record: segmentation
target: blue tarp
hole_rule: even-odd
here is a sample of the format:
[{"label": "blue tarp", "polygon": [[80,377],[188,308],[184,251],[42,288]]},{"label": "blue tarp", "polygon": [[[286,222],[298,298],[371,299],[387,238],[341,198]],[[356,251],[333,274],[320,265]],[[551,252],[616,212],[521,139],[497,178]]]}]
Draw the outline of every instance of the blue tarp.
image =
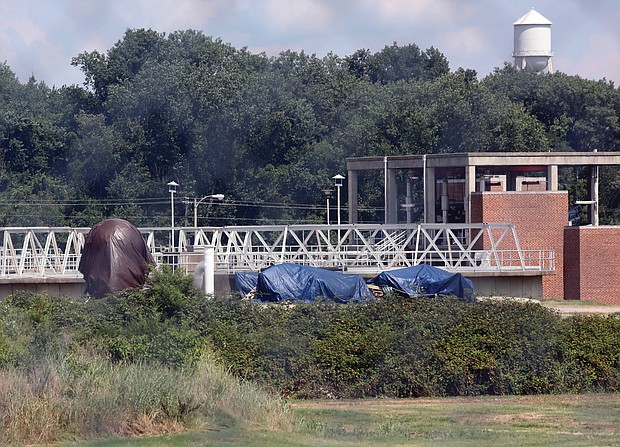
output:
[{"label": "blue tarp", "polygon": [[425,264],[421,264],[416,266],[383,272],[377,276],[368,281],[368,283],[384,288],[390,288],[397,292],[404,294],[412,298],[424,295],[433,295],[437,294],[452,295],[469,300],[473,300],[473,285],[471,281],[463,276],[459,273],[453,274],[444,270]]},{"label": "blue tarp", "polygon": [[346,303],[352,301],[362,301],[375,298],[360,275],[342,273],[330,270],[293,264],[278,264],[270,267],[259,273],[237,273],[235,279],[238,290],[245,295],[255,288],[255,298],[262,301],[279,302],[299,301],[312,302],[319,298],[321,298],[339,303]]},{"label": "blue tarp", "polygon": [[237,272],[235,275],[235,281],[236,289],[240,292],[245,296],[254,290],[257,285],[258,277],[258,273],[252,272]]}]

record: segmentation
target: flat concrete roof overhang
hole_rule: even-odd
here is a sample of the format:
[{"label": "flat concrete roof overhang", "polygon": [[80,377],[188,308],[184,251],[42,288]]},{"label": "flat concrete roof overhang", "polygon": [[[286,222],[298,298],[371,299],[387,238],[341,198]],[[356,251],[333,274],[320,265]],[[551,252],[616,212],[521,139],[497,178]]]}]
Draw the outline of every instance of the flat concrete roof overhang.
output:
[{"label": "flat concrete roof overhang", "polygon": [[346,158],[347,170],[377,170],[385,168],[387,163],[387,169],[420,169],[426,166],[430,168],[446,168],[472,166],[506,167],[511,166],[535,167],[548,166],[593,166],[620,165],[620,152],[469,152],[465,153],[432,154],[422,155],[381,156]]},{"label": "flat concrete roof overhang", "polygon": [[471,194],[476,191],[477,177],[481,174],[507,174],[507,190],[516,191],[516,178],[519,173],[530,172],[543,172],[546,179],[546,190],[557,191],[559,178],[558,171],[560,167],[587,167],[590,171],[590,202],[595,203],[590,208],[590,220],[594,225],[598,225],[598,170],[600,166],[620,166],[620,152],[465,152],[418,155],[381,156],[346,158],[348,176],[349,222],[356,223],[358,218],[357,198],[358,192],[358,172],[367,170],[384,171],[384,197],[385,223],[397,223],[400,206],[398,199],[397,174],[398,170],[415,170],[422,173],[424,188],[424,208],[425,222],[431,223],[436,222],[435,207],[437,200],[435,189],[437,175],[445,180],[446,176],[455,175],[464,180],[464,194],[463,198],[465,222],[471,222]]}]

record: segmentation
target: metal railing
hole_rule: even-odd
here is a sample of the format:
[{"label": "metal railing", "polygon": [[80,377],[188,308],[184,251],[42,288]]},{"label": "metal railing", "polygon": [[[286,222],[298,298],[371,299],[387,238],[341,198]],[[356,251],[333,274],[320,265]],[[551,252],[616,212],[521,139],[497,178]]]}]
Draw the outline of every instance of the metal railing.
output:
[{"label": "metal railing", "polygon": [[[510,224],[423,224],[419,225],[397,224],[393,225],[345,224],[340,226],[312,225],[210,227],[198,228],[177,228],[173,247],[170,243],[171,228],[140,228],[141,233],[159,265],[168,264],[191,272],[197,263],[204,259],[204,246],[213,246],[215,250],[215,263],[217,272],[258,271],[274,264],[293,263],[360,273],[372,273],[426,263],[455,272],[555,271],[555,258],[552,250],[522,250],[514,226]],[[0,255],[0,277],[81,277],[78,267],[88,228],[40,228],[3,228],[3,243]]]},{"label": "metal railing", "polygon": [[78,271],[79,262],[86,235],[90,228],[48,227],[22,228],[17,226],[10,228],[3,228],[3,241],[0,256],[0,277],[17,277],[28,276],[35,277],[58,276],[82,276]]}]

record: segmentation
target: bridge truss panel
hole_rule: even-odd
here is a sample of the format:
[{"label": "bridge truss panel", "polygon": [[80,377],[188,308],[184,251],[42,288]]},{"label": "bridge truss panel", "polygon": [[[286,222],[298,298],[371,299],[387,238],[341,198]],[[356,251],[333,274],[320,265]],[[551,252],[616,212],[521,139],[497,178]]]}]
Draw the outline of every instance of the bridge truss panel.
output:
[{"label": "bridge truss panel", "polygon": [[3,242],[0,255],[0,277],[62,277],[81,276],[78,271],[78,267],[81,254],[88,228],[50,227],[22,228],[14,227],[12,228],[3,228]]},{"label": "bridge truss panel", "polygon": [[[467,272],[555,271],[554,254],[551,250],[529,250],[521,248],[514,226],[510,224],[424,224],[419,225],[397,224],[389,225],[345,224],[328,226],[323,225],[246,226],[179,228],[176,235],[174,247],[170,247],[170,228],[140,228],[147,244],[159,265],[167,264],[190,271],[204,258],[204,247],[212,246],[215,250],[217,272],[258,271],[275,264],[292,263],[357,273],[374,273],[426,263],[454,272]],[[78,267],[88,228],[3,228],[3,243],[0,255],[0,278],[20,277],[79,276]]]}]

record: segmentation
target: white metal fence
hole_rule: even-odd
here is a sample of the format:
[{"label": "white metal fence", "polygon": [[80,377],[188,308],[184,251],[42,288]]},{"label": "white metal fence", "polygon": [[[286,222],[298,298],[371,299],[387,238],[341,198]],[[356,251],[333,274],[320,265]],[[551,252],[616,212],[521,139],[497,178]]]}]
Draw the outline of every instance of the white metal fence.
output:
[{"label": "white metal fence", "polygon": [[[294,263],[361,273],[370,273],[427,263],[454,272],[517,271],[553,271],[555,260],[553,250],[530,250],[521,248],[514,226],[510,224],[426,224],[416,225],[398,224],[392,225],[347,224],[339,226],[309,225],[212,227],[198,228],[177,228],[174,232],[174,244],[171,244],[171,228],[140,228],[142,233],[158,264],[169,264],[192,272],[197,263],[204,259],[204,246],[214,246],[215,264],[217,272],[258,271],[273,264]],[[88,228],[18,228],[2,228],[4,236],[0,256],[0,277],[44,277],[48,276],[81,277],[78,267]]]}]

